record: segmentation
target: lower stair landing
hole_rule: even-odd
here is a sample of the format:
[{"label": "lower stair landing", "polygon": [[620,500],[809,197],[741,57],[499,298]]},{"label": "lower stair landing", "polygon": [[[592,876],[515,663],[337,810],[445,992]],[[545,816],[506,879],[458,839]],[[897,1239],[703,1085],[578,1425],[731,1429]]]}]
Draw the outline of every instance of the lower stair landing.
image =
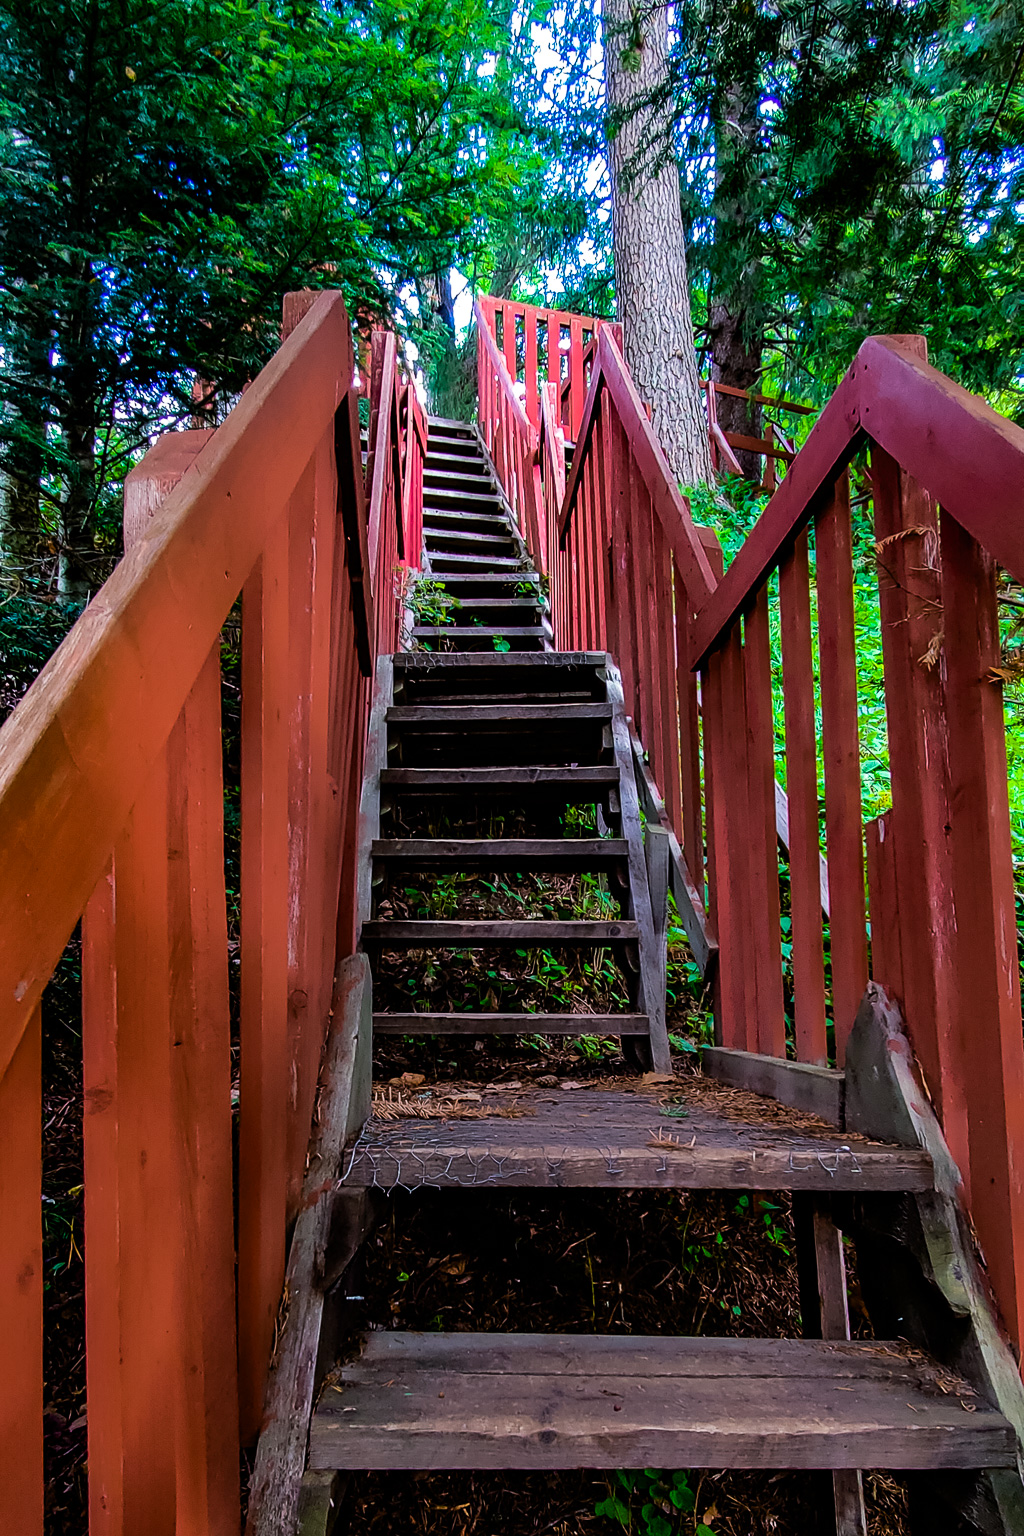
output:
[{"label": "lower stair landing", "polygon": [[693,1074],[666,1080],[650,1073],[647,1078],[622,1078],[599,1088],[563,1079],[558,1087],[442,1085],[377,1090],[371,1119],[345,1160],[347,1186],[385,1188],[495,1186],[549,1188],[563,1187],[818,1190],[833,1192],[916,1191],[932,1188],[933,1172],[929,1154],[841,1132],[816,1118]]},{"label": "lower stair landing", "polygon": [[1015,1439],[1007,1420],[978,1400],[967,1383],[899,1342],[455,1333],[435,1334],[378,1331],[370,1334],[359,1359],[341,1369],[339,1384],[326,1388],[312,1420],[309,1453],[312,1469],[525,1469],[682,1467],[695,1468],[994,1468],[1014,1465]]}]

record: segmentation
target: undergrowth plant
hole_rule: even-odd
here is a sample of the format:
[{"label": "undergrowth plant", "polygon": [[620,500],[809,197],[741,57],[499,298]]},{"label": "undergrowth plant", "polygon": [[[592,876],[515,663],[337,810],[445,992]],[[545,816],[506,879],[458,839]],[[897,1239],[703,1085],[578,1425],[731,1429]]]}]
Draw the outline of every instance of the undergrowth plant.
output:
[{"label": "undergrowth plant", "polygon": [[698,1496],[691,1484],[691,1472],[645,1469],[641,1471],[615,1471],[607,1498],[595,1504],[595,1515],[613,1522],[623,1529],[638,1536],[715,1536],[715,1531],[706,1521],[716,1515],[713,1506],[706,1509],[702,1519],[697,1514]]}]

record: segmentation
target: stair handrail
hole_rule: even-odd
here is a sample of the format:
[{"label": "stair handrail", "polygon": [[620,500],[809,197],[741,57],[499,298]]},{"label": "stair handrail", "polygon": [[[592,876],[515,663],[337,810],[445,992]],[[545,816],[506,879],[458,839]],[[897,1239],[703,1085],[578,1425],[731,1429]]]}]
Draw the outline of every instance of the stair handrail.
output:
[{"label": "stair handrail", "polygon": [[[0,1307],[7,1318],[0,1526],[30,1536],[44,1529],[40,1051],[42,990],[82,917],[86,1343],[90,1493],[94,1515],[114,1509],[126,1528],[170,1535],[183,1507],[194,1530],[238,1529],[239,1444],[257,1431],[281,1290],[287,1229],[301,1186],[336,955],[354,948],[354,849],[368,685],[375,654],[396,625],[393,571],[369,560],[351,330],[340,293],[286,295],[282,345],[218,430],[166,433],[131,473],[125,491],[125,556],[0,730]],[[238,1184],[234,1179],[221,723],[221,631],[241,595],[241,983]],[[379,522],[396,523],[385,486]]]},{"label": "stair handrail", "polygon": [[[866,341],[725,574],[716,581],[614,344],[602,335],[560,521],[560,554],[552,579],[556,645],[605,645],[617,656],[643,739],[698,888],[709,891],[711,921],[720,946],[715,1038],[728,1048],[839,1066],[870,972],[899,1002],[952,1151],[1008,1331],[1019,1347],[1024,1329],[1024,1065],[996,591],[997,564],[1024,581],[1024,431],[927,364],[923,337],[874,337]],[[848,464],[865,445],[870,453],[893,807],[863,827]],[[781,636],[788,833],[792,1009],[788,1018],[783,982],[772,668],[772,633]],[[818,755],[823,759],[828,912],[823,924]]]},{"label": "stair handrail", "polygon": [[557,562],[558,511],[564,501],[566,486],[566,442],[561,420],[561,404],[558,385],[554,381],[543,384],[540,394],[540,419],[538,453],[541,484],[539,502],[544,520],[543,559],[538,567],[545,576],[554,569]]}]

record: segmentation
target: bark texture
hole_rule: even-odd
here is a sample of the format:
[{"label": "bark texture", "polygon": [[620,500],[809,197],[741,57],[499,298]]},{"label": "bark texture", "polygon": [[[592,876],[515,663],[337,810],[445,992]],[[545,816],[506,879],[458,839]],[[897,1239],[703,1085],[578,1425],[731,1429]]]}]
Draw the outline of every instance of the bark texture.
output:
[{"label": "bark texture", "polygon": [[648,13],[634,8],[637,0],[604,0],[604,51],[617,309],[623,328],[625,358],[643,400],[651,406],[653,424],[675,474],[684,485],[711,481],[713,474],[695,353],[677,167],[672,149],[670,111],[656,99],[666,80],[667,14],[663,7]]},{"label": "bark texture", "polygon": [[[758,92],[755,80],[736,81],[725,89],[716,120],[716,194],[714,208],[716,240],[740,257],[732,263],[731,282],[719,275],[710,309],[711,376],[716,382],[755,392],[760,392],[763,343],[763,317],[758,297],[761,264],[744,259],[744,232],[759,215],[748,194],[754,172],[753,153],[759,133]],[[761,437],[761,409],[755,402],[719,394],[716,401],[718,422],[725,432]],[[762,456],[740,449],[735,452],[746,477],[761,480]]]},{"label": "bark texture", "polygon": [[[726,302],[711,305],[710,332],[712,363],[712,378],[717,382],[746,390],[760,392],[761,348],[757,342],[752,347],[745,337],[745,317],[742,311],[735,313]],[[750,400],[721,394],[716,397],[716,410],[718,422],[725,432],[760,437],[762,426],[760,405]],[[747,478],[760,481],[762,469],[761,456],[747,450],[735,449],[736,455]]]}]

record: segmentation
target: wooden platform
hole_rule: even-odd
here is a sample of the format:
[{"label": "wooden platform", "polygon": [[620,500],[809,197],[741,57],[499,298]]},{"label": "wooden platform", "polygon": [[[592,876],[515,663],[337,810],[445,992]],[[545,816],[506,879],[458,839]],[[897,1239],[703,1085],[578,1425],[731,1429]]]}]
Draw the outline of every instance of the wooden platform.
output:
[{"label": "wooden platform", "polygon": [[[370,1120],[346,1161],[348,1185],[384,1188],[400,1187],[683,1188],[856,1191],[912,1191],[932,1188],[932,1165],[926,1153],[851,1137],[799,1113],[772,1105],[770,1119],[766,1101],[704,1083],[668,1093],[636,1090],[576,1088],[483,1091],[474,1112],[494,1110],[484,1118]],[[739,1104],[747,1118],[735,1118]]]},{"label": "wooden platform", "polygon": [[979,1401],[965,1383],[900,1344],[844,1341],[398,1333],[372,1332],[360,1359],[342,1370],[340,1384],[325,1391],[311,1423],[309,1464],[312,1468],[513,1469],[685,1467],[806,1469],[1010,1467],[1016,1454],[1013,1432],[1006,1419]]}]

